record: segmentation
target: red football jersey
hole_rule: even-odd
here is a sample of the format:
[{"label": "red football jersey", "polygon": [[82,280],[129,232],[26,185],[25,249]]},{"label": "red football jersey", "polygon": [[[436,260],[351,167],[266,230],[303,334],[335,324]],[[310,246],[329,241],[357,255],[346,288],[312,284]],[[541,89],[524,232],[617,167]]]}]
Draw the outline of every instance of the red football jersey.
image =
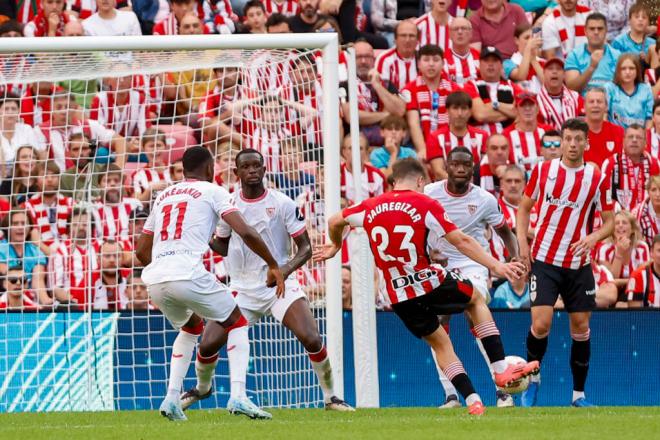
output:
[{"label": "red football jersey", "polygon": [[440,285],[445,277],[445,270],[439,265],[431,265],[427,250],[427,240],[430,232],[441,237],[457,229],[449,219],[440,203],[421,193],[408,190],[386,192],[379,196],[367,199],[361,203],[342,210],[343,217],[353,226],[362,226],[367,233],[375,260],[376,266],[385,282],[390,302],[394,304],[426,294]]}]

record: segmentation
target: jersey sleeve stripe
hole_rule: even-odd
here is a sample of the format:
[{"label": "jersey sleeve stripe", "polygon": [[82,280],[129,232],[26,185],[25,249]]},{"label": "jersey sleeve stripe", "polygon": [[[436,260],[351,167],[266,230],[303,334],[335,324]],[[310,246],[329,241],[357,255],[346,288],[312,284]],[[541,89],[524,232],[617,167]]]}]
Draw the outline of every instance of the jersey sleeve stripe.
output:
[{"label": "jersey sleeve stripe", "polygon": [[146,229],[143,228],[142,232],[147,235],[153,235],[154,233],[153,231]]},{"label": "jersey sleeve stripe", "polygon": [[231,208],[224,211],[225,212],[220,213],[220,216],[223,217],[233,212],[237,212],[239,210],[236,208]]}]

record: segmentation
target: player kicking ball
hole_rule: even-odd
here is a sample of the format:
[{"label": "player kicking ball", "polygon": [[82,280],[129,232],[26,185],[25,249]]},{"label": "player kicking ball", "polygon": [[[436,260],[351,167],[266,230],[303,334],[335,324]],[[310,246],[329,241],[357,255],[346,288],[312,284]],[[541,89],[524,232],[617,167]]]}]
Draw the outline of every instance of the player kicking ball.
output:
[{"label": "player kicking ball", "polygon": [[[200,147],[193,147],[186,150],[182,158],[185,180],[162,191],[157,198],[138,241],[136,254],[140,261],[146,265],[141,277],[147,286],[152,301],[179,332],[173,345],[167,395],[160,407],[161,414],[173,421],[187,420],[181,408],[180,395],[183,381],[191,361],[193,351],[203,327],[202,318],[230,333],[246,327],[247,323],[228,288],[217,281],[216,277],[205,269],[202,258],[208,248],[210,239],[218,223],[235,232],[258,257],[253,258],[264,260],[266,268],[260,273],[268,285],[277,285],[272,289],[280,296],[284,291],[284,279],[278,263],[273,257],[257,231],[246,223],[242,215],[231,203],[231,197],[225,189],[212,183],[214,174],[214,161],[207,149]],[[213,352],[205,352],[201,346],[197,354],[205,358],[217,357],[217,349]]]},{"label": "player kicking ball", "polygon": [[458,273],[447,271],[440,265],[431,264],[428,255],[428,236],[434,234],[445,239],[462,253],[490,270],[493,274],[512,280],[518,279],[524,271],[524,266],[519,262],[502,263],[487,254],[476,240],[460,231],[449,219],[440,203],[421,193],[426,183],[426,173],[422,163],[409,157],[394,164],[392,178],[394,182],[393,191],[363,201],[332,216],[328,221],[330,243],[315,250],[314,259],[321,260],[332,258],[341,249],[343,231],[348,226],[363,227],[366,231],[377,268],[385,282],[392,308],[413,335],[426,341],[434,351],[439,366],[465,400],[471,415],[483,415],[484,407],[454,350],[446,331],[442,327],[438,315],[451,314],[466,311],[473,323],[476,336],[481,340],[494,372],[494,381],[501,388],[538,371],[538,362],[507,364],[500,335],[482,295],[474,292],[472,284]]},{"label": "player kicking ball", "polygon": [[[445,210],[450,220],[466,234],[475,239],[486,252],[489,247],[486,237],[490,227],[501,237],[512,259],[518,258],[518,248],[516,237],[509,227],[495,197],[487,191],[472,183],[474,164],[474,159],[471,151],[464,147],[456,147],[448,154],[446,167],[448,176],[447,180],[431,183],[425,187],[424,193],[440,203]],[[456,271],[464,278],[469,279],[473,286],[483,297],[486,304],[490,302],[488,283],[490,275],[487,268],[467,257],[445,239],[441,239],[438,243],[431,242],[432,247],[439,250],[443,257],[447,259],[446,270]],[[441,408],[461,407],[456,389],[443,373],[441,368],[437,368],[446,399]],[[514,406],[513,398],[507,393],[496,389],[497,407],[509,407]],[[492,135],[488,142],[507,142],[502,135]],[[489,367],[489,359],[478,337],[477,344]],[[448,328],[450,314],[442,319],[446,332]],[[467,319],[474,334],[474,326],[468,314]]]},{"label": "player kicking ball", "polygon": [[[333,388],[332,369],[327,353],[305,294],[295,278],[295,271],[309,260],[312,250],[304,219],[294,201],[282,193],[264,186],[265,164],[261,153],[253,149],[243,149],[235,157],[235,171],[242,188],[232,196],[234,205],[252,227],[261,235],[277,261],[285,280],[285,289],[281,293],[263,283],[268,268],[230,228],[222,224],[211,244],[212,249],[225,257],[225,263],[231,280],[229,288],[237,293],[236,301],[250,325],[255,323],[263,316],[270,314],[291,331],[306,349],[322,390],[326,410],[355,411],[352,407],[336,396]],[[232,413],[246,415],[251,418],[271,418],[271,414],[260,409],[250,401],[246,394],[245,387],[249,354],[248,327],[230,331],[216,322],[209,322],[206,327],[200,346],[203,351],[216,353],[227,341],[231,386],[228,410]],[[211,379],[215,363],[204,363],[197,359],[196,368],[198,381],[196,386],[181,397],[183,409],[210,395]],[[294,256],[289,260],[291,239],[295,242],[297,250]]]}]

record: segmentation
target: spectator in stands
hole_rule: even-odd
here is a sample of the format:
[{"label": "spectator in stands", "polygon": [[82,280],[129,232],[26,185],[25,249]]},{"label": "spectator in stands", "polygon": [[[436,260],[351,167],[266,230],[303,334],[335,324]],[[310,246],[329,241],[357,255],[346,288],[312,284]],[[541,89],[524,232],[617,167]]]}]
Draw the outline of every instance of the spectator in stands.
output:
[{"label": "spectator in stands", "polygon": [[25,25],[23,32],[26,37],[50,37],[63,36],[64,26],[71,20],[71,16],[65,10],[65,0],[41,0],[41,8],[33,20]]},{"label": "spectator in stands", "polygon": [[561,139],[560,132],[555,130],[546,131],[541,140],[541,156],[543,157],[543,161],[549,161],[561,157],[562,152],[561,145]]},{"label": "spectator in stands", "polygon": [[352,310],[352,290],[351,269],[349,265],[343,265],[342,268],[342,309],[348,311]]},{"label": "spectator in stands", "polygon": [[104,127],[113,131],[124,137],[140,137],[147,128],[145,97],[132,87],[132,75],[126,75],[118,77],[112,76],[104,78],[102,82],[102,91],[98,92],[92,101],[89,119],[95,120]]},{"label": "spectator in stands", "polygon": [[628,306],[625,302],[617,302],[619,295],[618,289],[614,281],[614,277],[608,269],[602,265],[595,263],[592,258],[591,265],[592,271],[594,278],[595,284],[597,288],[596,293],[596,306],[599,308],[608,308],[616,304],[616,308]]},{"label": "spectator in stands", "polygon": [[8,20],[1,24],[0,25],[0,38],[15,37],[23,37],[23,25],[15,20]]},{"label": "spectator in stands", "polygon": [[539,122],[559,131],[563,123],[569,119],[580,116],[583,112],[583,99],[580,94],[567,88],[564,84],[565,73],[564,66],[564,61],[559,58],[552,58],[545,63],[544,70],[544,79],[543,86],[538,96],[539,110]]},{"label": "spectator in stands", "polygon": [[12,207],[21,205],[28,199],[40,191],[37,181],[39,175],[40,167],[33,147],[29,145],[24,145],[19,147],[16,153],[16,159],[13,165],[11,174],[0,183],[0,195],[7,196],[10,201]]},{"label": "spectator in stands", "polygon": [[[358,97],[357,101],[360,129],[368,138],[370,145],[376,145],[381,144],[383,140],[380,131],[379,123],[386,117],[390,115],[405,116],[406,104],[399,96],[398,90],[393,83],[383,81],[379,73],[374,67],[375,60],[373,47],[367,42],[361,40],[354,43],[354,47],[356,60],[357,90]],[[350,123],[350,105],[345,101],[342,105],[342,112],[346,123]],[[348,90],[348,85],[344,82],[344,87]]]},{"label": "spectator in stands", "polygon": [[650,86],[642,81],[642,67],[636,54],[627,53],[620,56],[617,62],[613,83],[605,83],[605,89],[608,95],[609,110],[608,115],[608,121],[625,128],[635,123],[650,128],[653,112],[653,93]]},{"label": "spectator in stands", "polygon": [[153,35],[175,35],[179,33],[180,27],[179,21],[189,12],[193,12],[197,14],[199,19],[204,21],[203,33],[215,32],[213,33],[228,34],[234,32],[235,28],[232,19],[233,14],[229,0],[220,0],[212,4],[207,5],[206,11],[201,3],[196,0],[170,0],[171,13],[164,19],[156,24],[153,28]]},{"label": "spectator in stands", "polygon": [[[281,172],[276,174],[272,175],[272,179],[275,184],[277,189],[285,194],[290,198],[295,200],[303,193],[310,190],[314,187],[315,181],[314,176],[302,168],[305,162],[301,144],[294,139],[286,139],[281,144]],[[229,174],[232,179],[227,182],[230,185],[236,182],[234,173],[229,170]],[[226,161],[230,162],[228,156]]]},{"label": "spectator in stands", "polygon": [[507,139],[504,135],[498,134],[493,134],[486,140],[486,154],[483,158],[478,169],[479,173],[475,173],[475,182],[485,190],[489,192],[498,198],[500,193],[500,180],[504,174],[508,165],[509,149],[509,144]]},{"label": "spectator in stands", "polygon": [[651,176],[648,180],[645,188],[649,196],[633,211],[635,215],[643,237],[647,244],[651,247],[654,238],[660,231],[660,176]]},{"label": "spectator in stands", "polygon": [[404,20],[398,23],[394,31],[394,47],[381,52],[376,59],[376,68],[380,75],[382,80],[391,82],[400,90],[417,77],[417,63],[415,57],[415,52],[419,36],[419,32],[413,20]]},{"label": "spectator in stands", "polygon": [[542,87],[543,81],[543,67],[544,61],[539,57],[542,40],[538,34],[534,35],[532,32],[532,28],[528,23],[524,23],[515,28],[514,35],[518,50],[508,59],[504,61],[504,77],[513,80],[522,88],[533,93],[539,93]]},{"label": "spectator in stands", "polygon": [[202,129],[202,142],[206,145],[216,145],[216,142],[225,142],[235,137],[236,144],[240,144],[241,138],[238,134],[241,130],[240,126],[244,109],[251,101],[246,89],[241,83],[238,69],[234,67],[217,67],[213,69],[215,77],[215,87],[208,92],[204,99],[200,101],[198,122]]},{"label": "spectator in stands", "polygon": [[[377,196],[383,194],[387,189],[387,181],[385,176],[379,169],[368,163],[368,140],[364,135],[360,134],[359,138],[360,160],[362,168],[361,173],[361,193],[363,199]],[[346,199],[349,205],[355,203],[355,189],[356,185],[353,178],[352,147],[352,140],[350,134],[345,136],[342,142],[341,154],[342,162],[340,170],[340,191],[341,197]]]},{"label": "spectator in stands", "polygon": [[8,93],[0,97],[0,177],[3,178],[10,174],[19,147],[25,145],[29,145],[35,148],[38,146],[37,137],[35,131],[31,126],[21,123],[19,118],[20,104],[20,98],[14,94]]},{"label": "spectator in stands", "polygon": [[[302,137],[307,150],[316,150],[321,143],[320,115],[319,110],[322,106],[320,93],[321,89],[314,60],[309,54],[304,54],[294,59],[290,77],[290,84],[286,85],[279,98],[280,100],[278,109],[279,113],[284,110],[285,119],[288,125],[287,129],[291,134]],[[315,160],[318,158],[310,159],[305,151],[306,159]]]},{"label": "spectator in stands", "polygon": [[427,158],[435,178],[439,180],[447,178],[446,160],[451,150],[460,146],[468,148],[471,152],[475,163],[479,163],[489,134],[484,131],[468,125],[472,112],[473,99],[465,92],[457,91],[449,95],[446,102],[448,123],[442,125],[435,131],[431,132],[427,138]]},{"label": "spectator in stands", "polygon": [[514,40],[514,31],[517,26],[522,23],[528,23],[527,18],[522,8],[515,4],[508,3],[503,0],[482,0],[482,7],[470,16],[473,29],[472,44],[476,49],[481,51],[485,47],[493,47],[497,48],[504,58],[510,58],[512,54],[516,51],[516,44]]},{"label": "spectator in stands", "polygon": [[625,210],[631,211],[645,200],[647,196],[645,188],[650,177],[660,174],[660,164],[645,150],[646,138],[645,128],[637,124],[632,124],[625,130],[622,153],[610,156],[603,164],[603,169],[610,180],[611,184],[612,198]]},{"label": "spectator in stands", "polygon": [[[498,202],[510,229],[514,230],[516,226],[516,217],[519,203],[522,199],[526,181],[526,175],[524,170],[520,167],[511,163],[506,168],[502,175],[500,188],[501,192]],[[530,230],[534,225],[530,224]]]},{"label": "spectator in stands", "polygon": [[472,114],[474,119],[481,124],[480,128],[491,134],[503,132],[505,128],[511,124],[516,116],[515,97],[523,91],[511,81],[502,79],[503,73],[503,60],[502,55],[496,47],[486,46],[481,50],[480,59],[480,72],[482,77],[478,80],[469,82],[465,87],[465,91],[473,98]]},{"label": "spectator in stands", "polygon": [[173,183],[178,183],[184,180],[182,160],[181,159],[177,159],[170,164],[169,171],[170,178]]},{"label": "spectator in stands", "polygon": [[118,242],[111,240],[107,240],[101,245],[100,260],[100,274],[96,277],[94,285],[93,309],[111,310],[115,311],[125,309],[128,303],[128,298],[126,292],[127,284],[126,279],[122,274],[120,268],[120,261],[122,254],[122,250]]},{"label": "spectator in stands", "polygon": [[407,145],[402,144],[408,137],[408,126],[405,119],[396,115],[389,115],[382,120],[380,124],[381,131],[384,142],[383,146],[373,149],[370,154],[370,163],[381,171],[388,178],[392,173],[392,168],[396,161],[408,157],[416,157],[415,150]]},{"label": "spectator in stands", "polygon": [[99,179],[106,167],[102,164],[94,162],[94,154],[88,137],[83,133],[72,133],[69,139],[67,154],[67,162],[73,164],[63,172],[60,181],[60,192],[65,195],[72,197],[76,200],[85,200],[89,201],[89,197],[94,198],[98,197],[98,183]]},{"label": "spectator in stands", "polygon": [[[96,79],[85,80],[67,79],[68,80],[59,81],[57,85],[67,91],[74,97],[76,103],[86,109],[88,109],[91,105],[92,100],[98,91],[100,82]],[[64,37],[81,37],[85,35],[83,24],[77,20],[72,20],[64,26]]]},{"label": "spectator in stands", "polygon": [[[616,32],[612,32],[613,22],[608,19],[608,40],[612,41],[612,47],[618,50],[622,53],[632,53],[638,55],[643,66],[648,66],[651,58],[650,50],[655,43],[654,39],[647,35],[647,29],[650,23],[648,10],[643,4],[639,3],[632,4],[632,1],[629,6],[628,18],[630,25],[629,31],[625,32],[620,32],[624,29],[621,29]],[[611,34],[614,38],[609,38]]]},{"label": "spectator in stands", "polygon": [[116,0],[96,0],[97,12],[84,20],[82,24],[86,35],[91,36],[113,36],[142,35],[141,27],[135,12],[116,9]]},{"label": "spectator in stands", "polygon": [[653,114],[651,126],[647,130],[647,150],[650,152],[651,156],[657,159],[660,159],[660,99],[655,99],[653,109]]},{"label": "spectator in stands", "polygon": [[298,13],[300,8],[299,4],[297,0],[265,0],[264,3],[267,15],[270,17],[276,14],[286,17],[294,16]]},{"label": "spectator in stands", "polygon": [[539,108],[536,94],[524,92],[516,97],[516,106],[517,116],[514,123],[504,130],[504,135],[508,138],[510,146],[510,153],[509,162],[520,166],[529,173],[533,167],[537,162],[542,161],[540,154],[540,145],[542,137],[548,127],[546,126],[539,126],[538,121]]},{"label": "spectator in stands", "polygon": [[394,32],[401,20],[397,16],[397,0],[375,0],[371,2],[371,12],[370,17],[372,26],[376,34],[385,38],[390,46],[394,46]]},{"label": "spectator in stands", "polygon": [[477,80],[479,77],[479,59],[480,51],[470,46],[472,39],[472,25],[469,20],[460,17],[452,20],[449,26],[449,34],[451,42],[449,49],[445,51],[445,58],[444,69],[448,79],[462,85],[471,80]]},{"label": "spectator in stands", "polygon": [[25,289],[26,279],[22,266],[20,264],[8,269],[5,275],[2,276],[2,289],[4,292],[0,297],[0,310],[34,311],[39,309],[38,303],[32,300],[32,292]]},{"label": "spectator in stands", "polygon": [[53,301],[46,289],[46,272],[47,258],[36,244],[32,243],[31,238],[32,226],[25,210],[13,210],[0,221],[0,225],[3,229],[6,239],[0,242],[0,273],[8,273],[9,269],[19,266],[23,267],[26,280],[25,287],[31,290],[35,296],[31,299],[43,306],[53,305]]},{"label": "spectator in stands", "polygon": [[[278,33],[290,33],[292,32],[289,24],[289,20],[286,15],[278,13],[272,13],[268,18],[266,22],[266,27],[267,33],[273,34]],[[297,6],[297,3],[294,4]]]},{"label": "spectator in stands", "polygon": [[[88,18],[98,11],[98,5],[96,0],[67,0],[67,9],[71,15],[75,17],[80,21],[84,20]],[[115,0],[116,2],[115,8],[122,11],[132,11],[131,3],[135,4],[137,0]]]},{"label": "spectator in stands", "polygon": [[605,160],[607,158],[613,154],[621,153],[622,149],[624,130],[621,126],[613,124],[604,119],[608,112],[607,96],[604,89],[599,87],[595,87],[588,90],[584,98],[585,120],[589,126],[588,141],[588,147],[584,153],[584,161],[594,163],[600,168]]},{"label": "spectator in stands", "polygon": [[430,44],[440,47],[445,53],[451,45],[449,35],[449,24],[452,19],[448,12],[449,0],[431,0],[431,11],[423,15],[416,20],[416,24],[419,32],[418,48]]},{"label": "spectator in stands", "polygon": [[660,291],[657,286],[660,286],[660,246],[660,233],[653,238],[651,248],[651,259],[650,264],[639,268],[631,275],[626,291],[628,303],[628,307],[633,308],[651,307],[656,308],[660,307]]},{"label": "spectator in stands", "polygon": [[266,23],[267,19],[267,12],[263,3],[259,0],[249,0],[244,7],[244,23],[251,34],[262,34],[267,33]]},{"label": "spectator in stands", "polygon": [[566,85],[573,90],[583,92],[586,88],[610,82],[614,77],[617,60],[621,54],[606,42],[607,20],[601,13],[595,12],[587,17],[585,28],[587,42],[577,46],[567,55],[565,64],[566,76]]},{"label": "spectator in stands", "polygon": [[[622,34],[629,29],[629,24],[630,10],[637,0],[619,0],[615,1],[607,0],[580,0],[581,4],[589,8],[593,11],[598,11],[606,16],[608,25],[607,41],[612,42],[618,36]],[[646,32],[646,26],[643,31]]]},{"label": "spectator in stands", "polygon": [[530,308],[529,284],[527,279],[528,275],[527,270],[522,276],[513,282],[507,280],[496,288],[493,294],[489,307],[493,309],[526,309]]},{"label": "spectator in stands", "polygon": [[420,75],[403,89],[402,95],[407,104],[406,109],[406,116],[413,144],[420,159],[426,159],[427,155],[426,140],[430,133],[438,129],[440,125],[448,122],[445,104],[448,95],[459,89],[458,85],[447,80],[443,77],[443,50],[437,46],[425,45],[417,52],[418,67]]},{"label": "spectator in stands", "polygon": [[612,235],[598,245],[595,251],[595,261],[607,268],[614,278],[614,282],[621,294],[620,298],[625,302],[625,288],[632,273],[650,260],[650,252],[635,218],[629,211],[623,210],[615,213],[615,225]]},{"label": "spectator in stands", "polygon": [[150,304],[147,288],[141,278],[141,270],[134,270],[127,279],[126,284],[126,291],[127,303],[125,309],[130,310],[149,310],[153,308]]},{"label": "spectator in stands", "polygon": [[45,164],[43,173],[37,178],[37,183],[41,191],[27,200],[25,206],[30,217],[31,222],[35,227],[35,240],[46,255],[51,255],[53,250],[58,246],[60,241],[68,237],[68,221],[71,215],[74,202],[72,198],[66,196],[59,192],[60,184],[60,169],[54,161],[50,160]]},{"label": "spectator in stands", "polygon": [[298,14],[292,17],[289,22],[292,32],[297,33],[309,33],[313,32],[314,26],[320,17],[319,12],[318,12],[320,0],[299,0],[300,9]]},{"label": "spectator in stands", "polygon": [[134,196],[140,201],[149,203],[156,197],[158,193],[171,184],[166,156],[167,152],[167,147],[165,134],[157,128],[152,127],[146,130],[141,139],[141,151],[147,158],[147,166],[137,170],[133,177],[133,184]]},{"label": "spectator in stands", "polygon": [[578,0],[558,0],[559,5],[553,9],[549,13],[546,11],[547,16],[542,24],[542,36],[543,40],[542,49],[544,58],[549,59],[556,57],[560,59],[566,58],[571,51],[585,43],[586,43],[585,32],[585,25],[587,17],[591,11],[589,8],[578,4]]}]

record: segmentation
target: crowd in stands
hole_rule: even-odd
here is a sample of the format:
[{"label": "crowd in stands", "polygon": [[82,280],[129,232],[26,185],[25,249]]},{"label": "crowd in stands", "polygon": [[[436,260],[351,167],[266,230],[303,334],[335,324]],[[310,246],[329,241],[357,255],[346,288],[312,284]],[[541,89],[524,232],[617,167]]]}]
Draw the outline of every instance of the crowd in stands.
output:
[{"label": "crowd in stands", "polygon": [[[343,45],[339,55],[341,142],[340,186],[343,205],[353,202],[358,184],[367,197],[387,192],[394,161],[411,156],[426,162],[431,180],[447,179],[446,159],[453,147],[467,146],[475,160],[474,182],[497,197],[510,228],[515,228],[517,207],[533,166],[561,156],[560,128],[565,120],[581,116],[589,126],[589,146],[584,159],[595,164],[609,179],[617,210],[614,234],[593,250],[591,263],[598,286],[598,307],[660,307],[660,206],[660,44],[656,44],[660,25],[660,1],[648,0],[208,0],[7,0],[0,3],[0,38],[15,38],[256,33],[336,33]],[[208,147],[216,157],[217,183],[234,192],[239,187],[231,170],[231,156],[237,149],[252,147],[264,153],[270,185],[297,201],[316,243],[324,235],[323,200],[323,153],[321,123],[323,74],[317,53],[291,53],[290,62],[271,70],[266,64],[256,79],[234,67],[104,77],[61,81],[16,82],[21,69],[30,70],[30,54],[0,54],[0,249],[1,309],[151,309],[133,249],[154,197],[183,178],[180,147],[198,144]],[[346,45],[355,49],[360,133],[361,181],[354,182],[349,127]],[[529,308],[528,283],[493,280],[492,308]],[[313,300],[322,300],[323,272],[310,262],[297,274]],[[350,254],[344,250],[342,278],[345,308],[350,308]],[[499,259],[509,258],[497,234],[490,234],[491,253]],[[221,258],[210,251],[205,259],[210,270],[223,277]],[[380,294],[375,293],[378,308],[388,308]]]}]

